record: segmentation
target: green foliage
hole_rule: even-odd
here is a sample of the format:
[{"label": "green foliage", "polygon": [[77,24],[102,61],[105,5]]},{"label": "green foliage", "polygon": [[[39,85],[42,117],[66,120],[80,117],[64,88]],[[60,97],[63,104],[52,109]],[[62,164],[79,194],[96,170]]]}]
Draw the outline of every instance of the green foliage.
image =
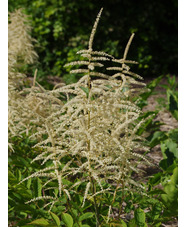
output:
[{"label": "green foliage", "polygon": [[42,226],[48,226],[48,224],[49,224],[47,220],[43,218],[41,218],[36,220],[35,220],[29,223],[29,224],[33,225]]},{"label": "green foliage", "polygon": [[127,225],[122,219],[121,221],[122,226],[121,224],[122,227],[127,227]]},{"label": "green foliage", "polygon": [[52,218],[58,227],[59,225],[60,227],[60,220],[57,215],[52,212],[50,212],[50,213],[52,217]]},{"label": "green foliage", "polygon": [[81,221],[85,220],[89,218],[92,218],[94,215],[94,213],[90,212],[88,212],[80,216],[79,221]]},{"label": "green foliage", "polygon": [[[79,154],[82,150],[76,150],[76,156],[68,150],[68,156],[58,149],[74,150],[79,142],[76,136],[72,148],[70,144],[74,138],[70,126],[72,121],[81,142],[86,128],[80,131],[76,130],[82,123],[86,124],[82,116],[87,117],[85,108],[76,114],[82,118],[79,124],[75,125],[74,117],[78,109],[77,103],[88,99],[89,106],[93,101],[93,110],[99,97],[97,93],[93,95],[93,89],[96,85],[96,80],[91,80],[90,76],[94,67],[102,65],[98,62],[91,62],[92,57],[88,56],[89,62],[84,62],[88,69],[89,78],[88,85],[83,80],[83,87],[81,83],[60,88],[51,92],[44,90],[42,98],[52,98],[49,109],[55,106],[63,108],[62,102],[64,97],[57,98],[59,93],[65,92],[74,94],[65,101],[66,108],[64,112],[54,112],[55,122],[49,121],[53,118],[43,117],[43,112],[38,111],[36,116],[40,115],[41,119],[46,121],[39,121],[40,127],[43,123],[46,129],[42,135],[42,126],[32,137],[37,141],[31,141],[28,136],[21,133],[22,138],[18,137],[11,137],[10,142],[14,151],[9,153],[9,224],[16,222],[16,226],[65,226],[69,227],[108,226],[137,226],[141,227],[154,226],[158,227],[169,218],[177,217],[178,168],[177,167],[178,150],[177,143],[177,130],[166,132],[159,131],[160,123],[153,120],[158,111],[144,113],[141,117],[138,116],[139,109],[130,102],[130,87],[116,90],[119,94],[114,101],[115,105],[123,94],[126,94],[127,100],[125,107],[117,109],[117,119],[128,118],[130,114],[135,116],[135,120],[130,119],[132,124],[127,123],[127,129],[123,135],[112,136],[119,141],[127,141],[128,147],[125,143],[120,146],[126,148],[125,152],[114,145],[100,150],[96,149],[96,156],[91,159],[89,133],[95,129],[90,127],[90,112],[88,115],[89,123],[86,139],[82,145],[84,153],[89,152],[89,156]],[[138,169],[130,163],[131,171],[127,170],[126,161],[135,161],[136,156],[141,164],[148,161],[138,153],[128,158],[125,153],[136,148],[143,148],[138,143],[146,130],[150,134],[148,138],[151,149],[160,143],[163,157],[159,165],[162,170],[151,177],[147,183],[136,183],[131,177]],[[167,89],[168,109],[173,115],[177,116],[176,94],[171,90],[174,86],[174,79],[169,81],[172,87]],[[146,105],[147,99],[162,78],[158,77],[148,85],[149,90],[141,95],[138,104],[140,108]],[[130,78],[131,73],[125,64],[125,58],[130,44],[131,38],[121,60],[114,59],[116,63],[122,63],[121,79],[127,73],[127,86],[135,80]],[[101,101],[107,101],[107,97],[115,92],[109,76],[101,73],[91,75],[106,79],[110,82],[104,88],[105,98]],[[106,141],[106,135],[103,139],[100,132],[98,136],[102,143],[111,143],[112,126],[108,125],[105,129],[110,139]],[[58,10],[49,7],[44,14],[46,18],[53,18]],[[57,21],[53,32],[55,40],[59,38],[58,34],[64,31]],[[104,109],[101,121],[95,128],[102,126],[104,122],[104,116],[114,109],[110,105],[108,109]],[[72,115],[67,115],[64,125],[56,131],[52,129],[58,121],[61,125],[67,111]],[[93,39],[89,41],[89,55],[94,54],[110,56],[102,52],[94,52],[91,47]],[[41,0],[34,2],[36,8],[47,7],[45,3]],[[121,214],[130,214],[134,212],[134,217],[121,219]],[[45,35],[50,31],[41,29],[37,31],[41,35]],[[78,100],[74,99],[77,90],[82,95]],[[135,189],[136,185],[142,187],[145,192]],[[108,149],[110,152],[108,158],[113,159],[109,162],[106,158]],[[114,82],[117,89],[117,83],[121,84],[118,77]],[[153,188],[159,184],[163,185],[163,189]],[[121,157],[124,162],[116,162],[117,157]],[[68,103],[75,101],[75,105],[68,107]],[[47,213],[44,208],[50,205],[50,209]],[[37,162],[31,162],[35,157],[39,157]],[[124,175],[124,181],[116,175]],[[113,113],[107,118],[112,119]],[[132,136],[135,130],[136,138]],[[118,212],[118,218],[113,212]],[[111,156],[118,150],[117,155]],[[47,198],[52,199],[48,204]],[[96,160],[103,161],[97,164]],[[91,37],[96,33],[91,32]],[[126,206],[121,206],[124,201]],[[87,50],[83,50],[84,56]],[[139,75],[132,73],[134,77]],[[35,94],[40,95],[39,90]],[[50,157],[53,151],[55,155]],[[50,176],[48,170],[52,170]],[[86,168],[87,159],[89,164]],[[64,133],[63,138],[59,136]],[[39,144],[37,147],[38,139],[39,135]],[[67,140],[64,144],[60,142]],[[128,145],[130,139],[132,144]],[[46,27],[52,24],[45,24]],[[76,60],[72,56],[71,60]],[[42,87],[37,84],[42,91]],[[91,114],[95,114],[92,109]],[[148,118],[144,122],[143,118]],[[111,167],[111,171],[106,170]],[[109,163],[106,167],[105,162]],[[78,64],[83,62],[79,60]],[[114,180],[117,186],[113,184]],[[113,69],[117,67],[109,67]],[[39,102],[39,106],[43,103]],[[45,176],[49,177],[49,181]],[[127,171],[127,174],[123,170]]]},{"label": "green foliage", "polygon": [[[26,139],[14,141],[17,145],[13,148],[19,153],[11,153],[9,160],[9,222],[15,221],[15,216],[16,214],[16,219],[20,226],[25,226],[25,224],[29,224],[29,226],[51,226],[72,226],[72,221],[74,226],[94,226],[95,217],[93,212],[89,212],[93,207],[92,201],[86,201],[85,206],[81,208],[80,204],[82,203],[83,195],[76,195],[72,196],[72,200],[70,202],[73,209],[69,210],[68,213],[65,213],[67,200],[60,201],[63,205],[54,205],[53,210],[50,214],[42,209],[43,204],[40,203],[41,201],[36,202],[30,205],[23,203],[32,198],[33,194],[37,197],[38,188],[34,186],[29,181],[18,185],[20,179],[22,179],[28,175],[34,169],[39,170],[40,166],[35,163],[29,164],[32,157],[35,151],[29,148],[33,144]],[[148,199],[141,197],[141,195],[137,193],[134,194],[130,193],[125,193],[125,200],[126,204],[125,208],[125,212],[129,213],[133,210],[135,212],[134,219],[121,221],[120,225],[125,226],[146,226],[147,224],[154,226],[160,226],[162,222],[165,222],[176,215],[177,199],[177,164],[175,163],[162,172],[160,172],[151,177],[149,181],[150,188],[149,195],[153,199]],[[100,214],[107,219],[108,208],[102,207],[100,205],[99,210]],[[115,226],[119,225],[118,220],[110,219],[110,226]],[[163,186],[163,190],[154,190],[153,187],[161,183]],[[115,206],[117,206],[117,202],[121,200],[121,195],[117,194]],[[112,201],[112,195],[107,195],[104,200]],[[136,210],[133,205],[137,203],[141,206]],[[45,181],[40,178],[39,182],[43,185]],[[143,209],[148,209],[148,213],[144,213]],[[171,132],[171,139],[176,138]],[[35,185],[38,184],[38,180],[35,180]],[[100,220],[104,224],[104,218]],[[30,215],[32,219],[28,218]],[[83,188],[81,185],[81,191]],[[163,210],[163,216],[161,215]]]},{"label": "green foliage", "polygon": [[165,99],[159,101],[160,103],[160,107],[166,107],[166,108],[172,115],[177,121],[178,119],[178,84],[176,80],[176,78],[177,77],[168,75],[167,74],[166,79],[168,83],[166,84],[161,85],[166,91],[167,100],[163,100]]},{"label": "green foliage", "polygon": [[165,141],[165,138],[166,140],[168,136],[167,133],[166,133],[162,131],[157,131],[153,134],[151,140],[149,137],[150,141],[150,147],[152,148],[159,144],[161,143],[159,142]]},{"label": "green foliage", "polygon": [[75,82],[76,77],[70,79],[62,66],[66,63],[76,59],[69,59],[69,52],[72,57],[76,51],[86,48],[86,42],[82,41],[87,39],[87,31],[91,31],[92,19],[95,13],[103,6],[106,14],[103,17],[104,24],[101,25],[102,33],[98,33],[97,40],[97,46],[102,49],[116,56],[122,55],[122,44],[127,42],[126,38],[132,33],[136,33],[138,37],[135,42],[136,47],[131,53],[132,57],[136,56],[139,63],[139,69],[144,76],[153,74],[156,75],[160,72],[164,74],[169,73],[177,73],[177,1],[173,0],[168,2],[169,7],[167,7],[167,1],[163,1],[159,0],[152,2],[145,0],[138,2],[128,2],[118,0],[113,3],[112,1],[105,1],[101,2],[97,0],[93,1],[80,0],[78,1],[56,0],[34,0],[30,2],[23,0],[16,0],[18,1],[9,0],[9,11],[13,11],[18,8],[23,7],[28,15],[31,15],[31,21],[33,29],[32,35],[39,42],[35,46],[40,57],[39,71],[46,72],[52,75],[57,75],[64,76],[65,81]]},{"label": "green foliage", "polygon": [[169,89],[170,90],[167,90],[168,107],[168,109],[177,120],[178,120],[178,93],[174,91]]},{"label": "green foliage", "polygon": [[168,131],[170,132],[157,131],[149,137],[150,144],[151,148],[152,148],[159,144],[161,145],[161,149],[163,156],[164,159],[160,161],[160,167],[165,170],[175,162],[178,158],[178,130],[176,129],[172,130]]},{"label": "green foliage", "polygon": [[145,214],[143,210],[140,208],[139,208],[135,210],[135,222],[137,226],[142,227],[147,227]]},{"label": "green foliage", "polygon": [[162,201],[165,205],[167,209],[166,211],[165,209],[165,214],[169,216],[177,216],[178,214],[178,168],[176,167],[173,171],[173,173],[171,177],[170,178],[169,182],[165,183],[164,186],[164,190],[166,194],[161,195]]},{"label": "green foliage", "polygon": [[[161,204],[163,211],[163,217],[156,217],[157,226],[162,220],[166,221],[171,217],[177,217],[178,213],[178,130],[174,129],[167,132],[157,131],[149,137],[150,146],[153,147],[159,144],[161,145],[161,149],[163,157],[159,164],[162,171],[156,174],[149,180],[150,188],[157,185],[161,183],[163,187],[163,191],[151,191],[154,195],[157,194],[162,202],[163,206]],[[167,110],[169,110],[176,119],[177,114],[177,104],[174,105],[174,113],[172,108],[170,108],[171,104],[170,94],[177,96],[176,89],[177,85],[175,77],[168,77],[168,85],[163,86],[166,90],[168,101]],[[177,100],[177,98],[174,99]]]},{"label": "green foliage", "polygon": [[140,96],[140,98],[138,102],[138,105],[142,108],[148,104],[147,99],[152,95],[154,90],[160,82],[163,77],[164,76],[160,76],[158,77],[153,80],[147,85],[147,90],[148,88],[147,92],[142,93]]},{"label": "green foliage", "polygon": [[73,225],[73,219],[71,215],[67,213],[63,213],[62,216],[62,218],[65,224],[65,226],[70,227],[74,226]]}]

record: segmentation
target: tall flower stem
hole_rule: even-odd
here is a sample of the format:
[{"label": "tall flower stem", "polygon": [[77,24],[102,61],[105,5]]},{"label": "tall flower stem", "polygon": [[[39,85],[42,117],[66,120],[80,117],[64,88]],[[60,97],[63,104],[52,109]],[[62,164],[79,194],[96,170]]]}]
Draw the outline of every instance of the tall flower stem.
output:
[{"label": "tall flower stem", "polygon": [[[92,187],[91,186],[92,190],[92,191],[93,196],[96,192],[96,186],[94,182],[94,179],[92,178],[90,168],[91,170],[90,154],[90,140],[88,140],[87,143],[88,152],[89,162],[89,176]],[[99,215],[97,204],[96,198],[94,195],[94,206],[96,218],[96,227],[99,227],[100,226]],[[91,84],[90,69],[88,73],[89,74],[88,83],[89,92],[88,99],[90,100],[91,97],[89,97],[91,88]],[[90,110],[88,108],[88,131],[90,128],[90,118],[91,120],[90,116],[91,118],[90,114]],[[89,61],[90,63],[90,60]]]}]

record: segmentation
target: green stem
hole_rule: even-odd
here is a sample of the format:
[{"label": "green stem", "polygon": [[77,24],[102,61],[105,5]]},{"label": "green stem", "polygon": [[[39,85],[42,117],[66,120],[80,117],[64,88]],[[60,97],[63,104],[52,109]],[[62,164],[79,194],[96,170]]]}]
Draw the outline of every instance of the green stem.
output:
[{"label": "green stem", "polygon": [[[99,214],[96,200],[96,198],[94,195],[94,205],[96,216],[96,227],[99,227],[100,225],[99,218]],[[92,187],[93,194],[97,193],[96,192],[96,189],[93,179],[91,179]]]},{"label": "green stem", "polygon": [[122,197],[119,211],[118,219],[119,219],[122,211],[122,206],[124,199],[124,183],[122,181]]}]

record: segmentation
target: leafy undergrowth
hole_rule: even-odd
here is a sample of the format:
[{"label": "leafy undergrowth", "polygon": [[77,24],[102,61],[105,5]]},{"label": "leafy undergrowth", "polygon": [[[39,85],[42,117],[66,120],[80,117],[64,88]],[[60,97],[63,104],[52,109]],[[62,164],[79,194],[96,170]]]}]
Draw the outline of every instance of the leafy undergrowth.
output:
[{"label": "leafy undergrowth", "polygon": [[[47,165],[40,166],[40,163],[31,162],[36,155],[43,151],[32,147],[36,142],[30,141],[25,134],[22,138],[14,137],[11,142],[13,145],[14,152],[9,152],[9,226],[85,226],[96,226],[94,205],[92,200],[87,200],[83,209],[81,206],[83,199],[83,193],[85,185],[81,185],[81,189],[78,194],[72,194],[70,203],[65,197],[61,196],[59,203],[54,205],[50,213],[43,208],[47,203],[43,201],[36,201],[30,204],[25,203],[34,197],[45,196],[54,196],[48,191],[44,191],[43,186],[46,181],[43,178],[31,179],[21,184],[19,182],[33,173],[47,167]],[[178,133],[177,129],[172,130],[165,132],[159,130],[161,123],[153,120],[156,117],[152,117],[145,125],[138,130],[139,135],[145,130],[149,133],[147,137],[151,148],[155,147],[156,145],[160,144],[163,157],[159,164],[159,172],[149,177],[144,186],[147,190],[148,198],[144,197],[137,193],[126,192],[124,202],[120,208],[117,208],[122,198],[122,193],[118,194],[113,205],[114,207],[109,223],[100,225],[103,226],[162,226],[162,223],[169,222],[177,217],[178,205],[177,201],[178,185],[178,138],[177,140]],[[107,220],[108,208],[100,204],[110,204],[113,199],[113,195],[105,194],[104,200],[100,196],[101,202],[97,197],[98,208],[102,224]],[[78,181],[79,178],[67,180],[63,183],[72,185],[74,181]],[[156,82],[152,82],[148,86],[152,88],[153,83],[157,84],[160,81],[156,79]],[[153,111],[145,113],[145,115],[157,114]],[[145,103],[148,96],[147,94],[142,101]],[[174,116],[175,110],[170,109]],[[51,187],[55,186],[53,183]]]}]

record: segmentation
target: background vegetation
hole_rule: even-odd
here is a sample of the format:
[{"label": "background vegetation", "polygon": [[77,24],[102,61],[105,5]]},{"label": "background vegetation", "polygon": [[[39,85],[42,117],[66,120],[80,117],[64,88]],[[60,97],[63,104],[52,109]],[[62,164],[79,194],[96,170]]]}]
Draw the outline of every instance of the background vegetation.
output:
[{"label": "background vegetation", "polygon": [[[144,77],[171,74],[177,74],[177,1],[156,1],[150,2],[145,0],[141,1],[91,1],[62,1],[34,0],[30,2],[23,0],[14,1],[9,0],[9,12],[20,7],[24,7],[26,12],[30,17],[31,24],[33,28],[32,35],[37,41],[35,48],[39,56],[39,62],[31,67],[26,64],[21,66],[19,70],[33,77],[34,68],[38,68],[38,74],[41,81],[45,81],[47,75],[58,75],[67,83],[75,82],[78,78],[70,76],[63,66],[66,62],[74,61],[77,50],[86,48],[89,34],[96,14],[103,5],[104,12],[97,31],[95,43],[98,49],[103,50],[121,59],[124,45],[132,32],[137,34],[129,53],[129,58],[136,60],[140,63],[137,70],[133,69]],[[162,122],[154,120],[161,108],[170,113],[174,119],[178,120],[178,100],[177,85],[175,77],[167,77],[168,84],[164,86],[167,100],[159,100],[158,110],[145,112],[143,117],[152,116],[137,132],[140,136],[145,130],[147,134],[147,143],[150,147],[150,152],[157,145],[161,146],[162,158],[157,167],[159,171],[144,179],[144,183],[148,196],[148,200],[137,193],[125,192],[125,206],[121,208],[125,216],[120,218],[116,215],[110,221],[109,226],[139,227],[146,226],[160,226],[170,220],[176,220],[178,213],[177,201],[178,185],[178,129],[173,129],[167,132],[159,130]],[[91,201],[86,201],[85,208],[79,207],[83,200],[83,195],[72,195],[71,208],[66,198],[61,197],[60,204],[54,206],[51,213],[49,213],[42,207],[47,204],[43,201],[35,201],[26,205],[27,200],[47,194],[42,187],[45,181],[39,178],[28,180],[19,185],[20,181],[29,176],[34,172],[46,167],[31,161],[43,151],[32,147],[37,143],[30,139],[26,133],[22,133],[22,137],[14,136],[9,137],[10,146],[9,159],[9,226],[90,226],[96,226],[94,208]],[[164,76],[160,76],[147,85],[150,90],[141,95],[138,105],[141,109],[147,104],[147,100],[153,93],[154,89]],[[98,208],[103,224],[107,217],[108,210],[100,204]],[[118,195],[114,204],[117,208],[123,195]],[[108,196],[98,204],[108,203],[113,199]],[[70,185],[74,182],[66,181],[65,185]],[[86,185],[82,185],[81,191],[85,189]],[[52,195],[50,191],[47,195]]]},{"label": "background vegetation", "polygon": [[96,37],[96,45],[98,49],[106,51],[120,58],[123,52],[122,48],[125,43],[132,32],[136,33],[135,39],[129,54],[129,58],[134,59],[139,62],[138,71],[143,77],[148,77],[170,74],[177,74],[177,0],[160,0],[152,1],[142,0],[138,1],[134,0],[128,1],[117,0],[113,1],[109,0],[105,0],[101,1],[97,0],[92,1],[80,0],[75,1],[61,0],[35,0],[31,1],[23,0],[16,0],[18,1],[9,0],[9,10],[10,12],[17,8],[24,7],[26,14],[30,15],[32,29],[32,37],[39,41],[35,45],[35,49],[39,56],[38,74],[41,78],[44,74],[61,76],[67,83],[72,82],[73,78],[69,79],[63,65],[68,62],[74,60],[74,54],[77,50],[86,48],[87,44],[88,36],[91,30],[93,24],[92,20],[101,7],[104,7],[104,14],[102,17]]}]

